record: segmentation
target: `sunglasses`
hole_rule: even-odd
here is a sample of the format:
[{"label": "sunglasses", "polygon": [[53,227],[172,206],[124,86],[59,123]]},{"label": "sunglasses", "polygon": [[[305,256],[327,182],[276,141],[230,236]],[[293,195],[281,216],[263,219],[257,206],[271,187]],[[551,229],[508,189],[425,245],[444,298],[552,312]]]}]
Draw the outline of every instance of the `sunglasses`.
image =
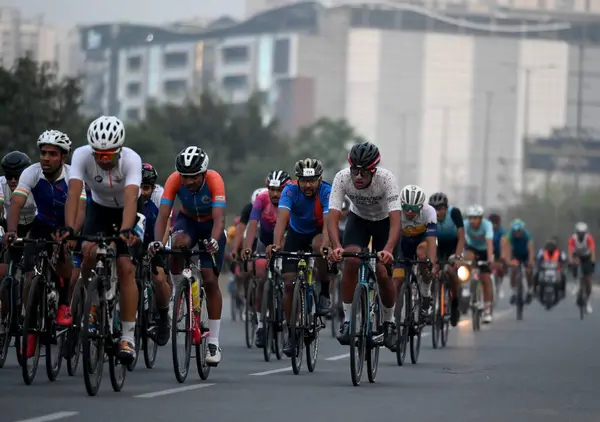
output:
[{"label": "sunglasses", "polygon": [[318,183],[320,178],[318,177],[301,177],[303,178],[298,178],[299,182],[305,183],[308,184],[314,184]]},{"label": "sunglasses", "polygon": [[417,213],[421,211],[422,206],[418,205],[413,205],[404,204],[403,203],[402,208],[404,211],[411,211]]},{"label": "sunglasses", "polygon": [[13,179],[18,181],[20,177],[20,174],[14,173],[5,173],[5,178],[6,176],[7,181],[13,180]]},{"label": "sunglasses", "polygon": [[350,169],[351,175],[356,176],[360,174],[362,178],[363,177],[367,177],[369,175],[374,173],[375,169],[368,169],[356,167],[350,167]]},{"label": "sunglasses", "polygon": [[115,161],[119,159],[120,155],[120,151],[118,150],[116,151],[94,151],[93,153],[95,160],[108,162],[109,161]]}]

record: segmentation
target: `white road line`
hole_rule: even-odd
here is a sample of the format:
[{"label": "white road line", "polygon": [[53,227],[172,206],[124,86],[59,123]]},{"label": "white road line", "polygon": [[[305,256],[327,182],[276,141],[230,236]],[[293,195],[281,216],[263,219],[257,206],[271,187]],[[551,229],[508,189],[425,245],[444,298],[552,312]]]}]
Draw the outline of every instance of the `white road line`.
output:
[{"label": "white road line", "polygon": [[216,385],[215,383],[209,383],[207,384],[198,384],[192,385],[176,388],[168,389],[154,392],[146,393],[134,396],[132,397],[139,398],[152,398],[167,395],[176,394],[182,392],[190,391],[192,390],[204,388]]},{"label": "white road line", "polygon": [[79,412],[73,411],[62,411],[58,412],[36,417],[27,419],[23,419],[15,422],[47,422],[54,421],[74,416],[80,413]]},{"label": "white road line", "polygon": [[278,373],[284,372],[292,370],[292,367],[290,366],[288,367],[275,369],[261,372],[254,373],[248,374],[251,376],[263,376]]},{"label": "white road line", "polygon": [[350,353],[344,353],[346,354],[337,355],[332,357],[326,358],[324,359],[327,361],[335,361],[347,358],[350,356]]}]

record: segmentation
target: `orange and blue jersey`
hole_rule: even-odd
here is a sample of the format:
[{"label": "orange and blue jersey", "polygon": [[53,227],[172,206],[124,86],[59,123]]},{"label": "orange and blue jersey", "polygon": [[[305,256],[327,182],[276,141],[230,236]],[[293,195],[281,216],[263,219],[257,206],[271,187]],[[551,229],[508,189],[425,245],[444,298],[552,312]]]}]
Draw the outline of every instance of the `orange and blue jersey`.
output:
[{"label": "orange and blue jersey", "polygon": [[180,212],[187,217],[199,222],[212,222],[212,209],[217,207],[226,208],[226,201],[224,181],[219,173],[213,170],[208,170],[205,176],[205,180],[203,185],[198,192],[191,192],[183,185],[181,175],[177,172],[172,173],[167,180],[164,187],[164,191],[160,203],[162,206],[164,204],[172,207],[176,197],[180,199],[181,207]]},{"label": "orange and blue jersey", "polygon": [[329,212],[329,201],[332,185],[323,181],[320,185],[317,193],[314,198],[309,198],[302,194],[297,183],[290,183],[286,185],[282,193],[279,203],[279,208],[290,210],[290,220],[289,225],[291,229],[300,234],[310,234],[323,229],[323,217]]}]

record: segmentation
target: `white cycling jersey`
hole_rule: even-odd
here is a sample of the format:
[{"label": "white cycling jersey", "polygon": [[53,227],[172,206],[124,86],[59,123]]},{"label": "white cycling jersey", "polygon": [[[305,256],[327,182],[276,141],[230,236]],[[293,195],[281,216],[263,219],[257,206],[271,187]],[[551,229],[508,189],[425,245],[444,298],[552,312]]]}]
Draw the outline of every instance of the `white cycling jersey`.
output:
[{"label": "white cycling jersey", "polygon": [[[19,225],[26,225],[32,223],[37,213],[37,208],[33,196],[29,196],[26,201],[22,209],[19,219]],[[0,205],[3,205],[4,211],[4,218],[7,218],[13,193],[10,188],[6,179],[5,176],[0,176]]]},{"label": "white cycling jersey", "polygon": [[159,210],[160,208],[160,203],[164,190],[164,188],[160,185],[156,184],[154,189],[151,195],[150,199]]},{"label": "white cycling jersey", "polygon": [[434,208],[430,204],[425,203],[422,208],[419,214],[418,214],[411,220],[407,219],[403,211],[401,221],[402,237],[414,237],[422,235],[428,231],[428,227],[435,227],[437,224],[437,214]]},{"label": "white cycling jersey", "polygon": [[332,190],[330,195],[329,208],[341,211],[343,206],[344,197],[347,196],[350,201],[350,211],[365,220],[372,221],[379,221],[388,217],[390,211],[396,211],[401,210],[401,206],[398,187],[393,173],[386,169],[379,167],[373,177],[371,184],[365,189],[356,189],[352,181],[351,176],[350,169],[346,168],[338,172],[335,177],[332,186]]},{"label": "white cycling jersey", "polygon": [[129,148],[125,147],[121,149],[118,165],[114,169],[108,170],[104,170],[98,166],[93,155],[93,149],[88,145],[76,149],[73,154],[71,166],[71,179],[76,179],[81,180],[90,188],[92,195],[92,200],[99,205],[111,208],[122,208],[124,205],[124,191],[126,186],[134,185],[139,188],[142,180],[142,162],[140,157],[136,152]]}]

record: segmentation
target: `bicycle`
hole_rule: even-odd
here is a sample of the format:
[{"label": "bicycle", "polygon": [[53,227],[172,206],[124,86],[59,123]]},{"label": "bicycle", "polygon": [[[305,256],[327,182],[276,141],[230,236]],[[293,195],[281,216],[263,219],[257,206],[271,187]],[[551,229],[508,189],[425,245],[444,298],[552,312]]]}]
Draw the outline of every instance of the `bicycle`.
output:
[{"label": "bicycle", "polygon": [[442,348],[446,346],[449,333],[451,310],[452,291],[450,278],[448,271],[449,263],[438,263],[443,269],[437,278],[434,282],[433,291],[433,310],[432,331],[431,335],[433,348],[437,349],[440,344]]},{"label": "bicycle", "polygon": [[[192,357],[191,348],[195,345],[195,357],[199,375],[202,380],[206,380],[210,373],[211,366],[205,360],[208,348],[208,339],[209,333],[207,325],[207,300],[205,291],[203,287],[203,280],[198,265],[192,262],[192,257],[205,253],[204,245],[200,243],[197,250],[193,251],[187,248],[177,249],[168,249],[160,248],[160,243],[155,243],[156,254],[167,255],[178,255],[184,258],[182,274],[183,278],[180,283],[176,286],[172,318],[172,337],[173,365],[176,379],[180,383],[184,383],[189,373],[190,361]],[[179,332],[184,333],[183,349],[184,353],[182,359],[178,355],[178,341],[177,337]],[[215,255],[211,254],[213,271],[218,278],[219,274],[215,259]],[[201,338],[194,340],[193,334],[198,329]],[[178,322],[183,322],[184,328],[178,328]],[[194,294],[195,289],[197,292],[198,302]],[[197,271],[197,277],[192,273]]]},{"label": "bicycle", "polygon": [[[55,320],[58,309],[58,295],[55,280],[55,271],[58,265],[64,242],[60,242],[43,239],[25,239],[15,239],[16,242],[26,244],[34,244],[37,255],[34,267],[34,271],[25,308],[25,315],[21,339],[22,343],[22,374],[24,382],[28,385],[32,384],[37,373],[41,349],[39,343],[44,343],[46,350],[45,356],[47,377],[51,381],[55,381],[62,367],[63,349],[66,335],[71,327],[61,327],[56,324]],[[33,356],[28,357],[28,350],[33,337],[35,342]],[[47,252],[49,247],[53,247],[52,253]]]},{"label": "bicycle", "polygon": [[427,323],[421,314],[422,297],[418,279],[415,269],[415,265],[427,265],[430,272],[432,265],[430,260],[399,259],[395,262],[404,264],[404,268],[408,270],[408,275],[399,290],[395,310],[395,317],[396,325],[400,330],[397,336],[395,349],[397,362],[398,366],[403,366],[405,361],[407,347],[410,343],[410,355],[412,364],[416,364],[420,353],[420,349],[422,330]]},{"label": "bicycle", "polygon": [[481,318],[485,309],[485,303],[483,293],[483,289],[480,274],[482,268],[489,266],[489,261],[477,261],[473,260],[471,261],[464,261],[463,263],[471,268],[470,273],[471,302],[470,304],[472,319],[472,325],[473,331],[480,331],[481,325]]},{"label": "bicycle", "polygon": [[340,326],[344,320],[344,315],[342,302],[341,287],[342,281],[343,267],[338,265],[338,274],[335,275],[333,283],[332,302],[332,310],[330,318],[331,322],[331,334],[334,339]]},{"label": "bicycle", "polygon": [[[587,306],[588,298],[587,289],[584,276],[581,266],[581,261],[576,266],[572,266],[572,271],[574,276],[578,275],[578,283],[579,287],[577,293],[576,302],[578,309],[579,307],[580,320],[583,320],[587,311]],[[581,271],[576,271],[579,269]]]},{"label": "bicycle", "polygon": [[72,318],[73,322],[67,334],[66,342],[64,350],[64,356],[67,363],[67,371],[70,376],[75,376],[79,363],[81,354],[82,344],[81,328],[82,326],[82,319],[84,315],[84,308],[87,297],[87,291],[84,280],[80,277],[75,284],[70,305],[72,312]]},{"label": "bicycle", "polygon": [[516,298],[515,302],[516,308],[516,320],[523,320],[523,312],[525,304],[525,300],[524,283],[525,283],[522,268],[523,270],[523,263],[519,262],[516,266],[517,267],[516,280]]},{"label": "bicycle", "polygon": [[[23,328],[22,301],[22,278],[23,274],[22,267],[22,257],[18,264],[13,259],[9,260],[7,273],[0,285],[0,323],[4,328],[0,336],[0,368],[3,367],[8,356],[8,351],[12,340],[14,339],[17,361],[22,366],[22,357],[20,345]],[[18,246],[13,243],[12,247]],[[6,315],[3,319],[2,314]]]},{"label": "bicycle", "polygon": [[278,277],[281,277],[282,257],[298,261],[296,278],[294,282],[291,317],[289,322],[292,347],[295,351],[292,356],[292,368],[295,375],[299,374],[302,364],[304,343],[307,355],[306,359],[308,371],[313,373],[316,368],[320,330],[325,327],[321,316],[317,315],[318,298],[314,289],[313,277],[315,258],[324,258],[321,253],[274,251],[272,257]]},{"label": "bicycle", "polygon": [[[244,310],[244,317],[243,317],[245,328],[245,340],[247,348],[251,349],[254,346],[255,336],[258,324],[258,318],[255,309],[255,298],[257,286],[255,271],[253,274],[250,278],[245,289]],[[247,272],[247,260],[244,263],[244,272]]]}]

